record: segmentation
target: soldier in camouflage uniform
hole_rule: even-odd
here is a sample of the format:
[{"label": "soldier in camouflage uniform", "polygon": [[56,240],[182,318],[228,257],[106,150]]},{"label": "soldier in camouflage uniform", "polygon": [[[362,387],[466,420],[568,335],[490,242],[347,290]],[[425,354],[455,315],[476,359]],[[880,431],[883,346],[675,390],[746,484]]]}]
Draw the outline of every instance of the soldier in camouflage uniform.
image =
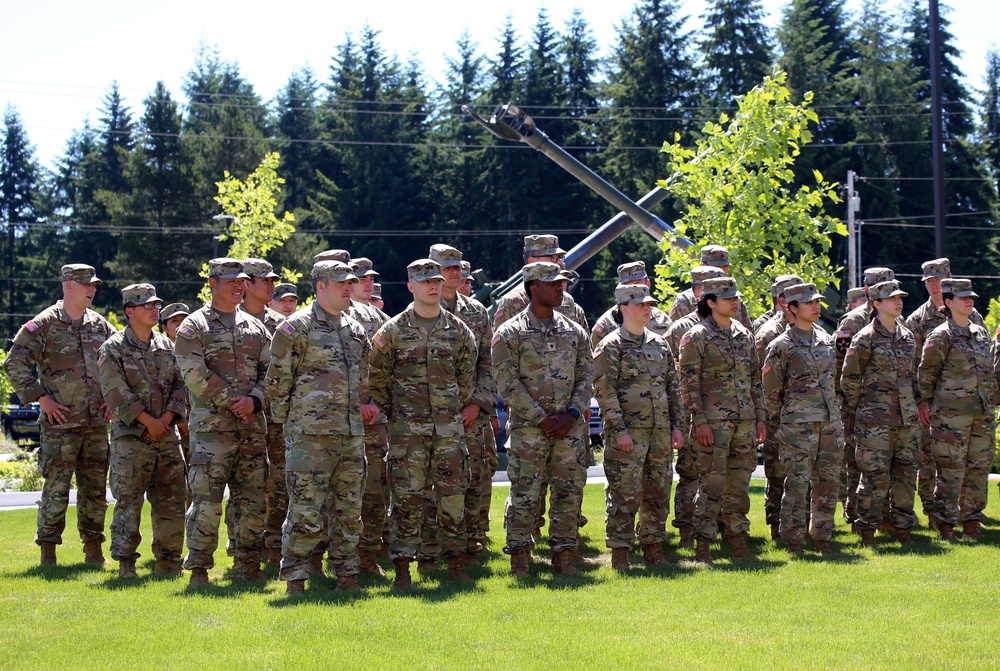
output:
[{"label": "soldier in camouflage uniform", "polygon": [[[650,288],[651,284],[646,271],[645,262],[638,261],[620,265],[617,270],[620,285],[641,285]],[[596,322],[591,332],[591,346],[595,349],[602,339],[620,327],[611,314],[617,309],[617,305],[605,312]],[[671,320],[654,304],[651,309],[651,320],[646,328],[656,334],[664,337],[672,324]]]},{"label": "soldier in camouflage uniform", "polygon": [[756,464],[754,441],[763,442],[766,436],[764,399],[762,394],[758,360],[752,333],[736,320],[739,314],[740,296],[733,278],[706,279],[697,309],[703,320],[688,331],[680,341],[679,363],[682,395],[692,419],[691,443],[694,448],[699,479],[693,522],[697,543],[696,561],[708,564],[712,562],[710,546],[718,531],[718,519],[721,510],[725,536],[731,547],[734,558],[754,558],[747,544],[749,526],[749,480]]},{"label": "soldier in camouflage uniform", "polygon": [[[795,316],[795,324],[773,340],[767,349],[762,372],[762,382],[767,398],[769,425],[776,426],[780,468],[785,478],[780,510],[780,536],[793,554],[802,555],[808,517],[811,521],[810,535],[817,550],[825,554],[830,552],[838,494],[844,439],[840,403],[834,388],[836,357],[834,340],[831,336],[812,327],[820,318],[822,295],[817,292],[814,284],[797,284],[784,289],[788,308]],[[811,505],[808,501],[811,484]]]},{"label": "soldier in camouflage uniform", "polygon": [[783,314],[785,309],[785,302],[782,291],[782,288],[803,282],[797,275],[785,275],[780,275],[772,282],[771,289],[773,306],[760,316],[753,320],[752,326],[752,330],[755,334],[767,321],[780,314]]},{"label": "soldier in camouflage uniform", "polygon": [[299,299],[296,286],[291,283],[282,283],[275,285],[273,295],[269,305],[271,309],[287,318],[297,310]]},{"label": "soldier in camouflage uniform", "polygon": [[363,305],[368,306],[370,310],[379,316],[383,323],[389,319],[388,315],[384,313],[381,309],[374,305],[372,299],[376,284],[375,278],[380,275],[374,270],[372,261],[367,258],[359,257],[351,260],[349,265],[357,276],[359,281],[352,288],[352,300]]},{"label": "soldier in camouflage uniform", "polygon": [[995,368],[997,364],[992,340],[984,328],[972,322],[974,292],[970,280],[948,278],[941,282],[947,321],[937,327],[925,338],[919,370],[920,399],[918,406],[921,423],[930,427],[932,446],[937,468],[934,514],[942,540],[955,541],[953,526],[962,523],[964,538],[972,540],[981,537],[981,525],[987,500],[988,475],[995,448],[995,428],[994,407],[999,401]]},{"label": "soldier in camouflage uniform", "polygon": [[269,336],[263,323],[239,309],[248,278],[239,259],[217,258],[209,261],[209,284],[212,294],[212,302],[189,315],[178,330],[175,355],[191,397],[191,461],[188,480],[194,500],[186,515],[187,554],[183,566],[191,571],[191,586],[203,585],[209,582],[207,570],[214,566],[214,553],[217,548],[224,490],[228,484],[236,509],[236,559],[234,571],[249,580],[266,580],[261,568],[266,508],[266,424],[263,411],[266,398],[264,382],[269,356]]},{"label": "soldier in camouflage uniform", "polygon": [[382,296],[382,288],[380,283],[374,283],[371,298],[371,305],[384,312],[384,302]]},{"label": "soldier in camouflage uniform", "polygon": [[[371,417],[378,412],[372,404],[362,405],[363,387],[368,376],[370,343],[363,326],[344,312],[350,304],[352,285],[358,281],[346,264],[335,261],[316,262],[311,273],[316,299],[312,305],[297,312],[277,328],[273,337],[266,381],[274,423],[283,424],[286,444],[286,474],[290,499],[283,531],[280,579],[287,581],[286,594],[304,593],[306,578],[315,574],[310,566],[327,528],[329,552],[339,591],[361,589],[356,577],[359,571],[358,544],[362,529],[361,514],[363,489],[365,484],[365,460],[363,416]],[[329,520],[324,519],[324,509],[330,505]]]},{"label": "soldier in camouflage uniform", "polygon": [[468,484],[468,453],[461,411],[472,398],[476,369],[476,343],[471,330],[457,317],[440,307],[442,280],[439,264],[429,259],[420,259],[407,266],[408,287],[415,299],[403,312],[389,320],[374,336],[369,387],[373,401],[389,418],[389,443],[388,468],[391,497],[390,530],[390,552],[396,572],[394,586],[402,588],[411,586],[409,566],[419,552],[423,513],[423,492],[428,483],[433,484],[437,503],[440,542],[448,564],[448,577],[457,580],[467,580],[463,563],[466,549],[464,497]]},{"label": "soldier in camouflage uniform", "polygon": [[604,468],[608,481],[606,488],[606,543],[612,550],[612,569],[623,571],[628,568],[628,554],[636,538],[635,516],[641,511],[638,532],[646,565],[661,566],[667,563],[663,556],[672,474],[672,451],[684,442],[682,427],[687,416],[681,400],[674,358],[664,339],[648,328],[656,300],[649,295],[649,286],[619,284],[616,289],[617,318],[622,324],[602,340],[594,351],[594,387],[603,417],[606,450]]},{"label": "soldier in camouflage uniform", "polygon": [[[523,256],[525,265],[540,262],[556,263],[563,269],[566,252],[559,247],[558,237],[554,235],[526,235],[524,239]],[[530,301],[522,286],[519,286],[497,301],[497,306],[494,316],[494,329],[511,319],[525,309]],[[589,326],[583,309],[576,303],[568,292],[564,291],[562,305],[558,306],[558,311],[574,321],[589,332]]]},{"label": "soldier in camouflage uniform", "polygon": [[42,566],[57,564],[55,546],[61,544],[72,478],[75,474],[78,491],[77,524],[87,563],[104,563],[101,544],[105,541],[106,488],[109,454],[106,424],[112,417],[101,392],[97,364],[99,347],[116,331],[105,319],[89,308],[101,282],[92,266],[70,263],[61,268],[63,299],[24,324],[16,334],[4,365],[7,376],[22,403],[38,402],[40,406],[41,445],[38,451],[38,468],[45,482],[38,505],[36,543],[40,546]]},{"label": "soldier in camouflage uniform", "polygon": [[[730,264],[729,253],[726,248],[718,245],[707,245],[700,251],[700,265],[706,265],[716,267],[722,270],[724,275],[728,275]],[[668,316],[674,322],[695,311],[697,300],[692,289],[688,288],[676,296]],[[744,326],[752,331],[753,324],[749,317],[745,305],[741,302],[739,308],[738,320]]]},{"label": "soldier in camouflage uniform", "polygon": [[572,563],[578,541],[578,528],[583,489],[586,478],[586,421],[580,421],[589,405],[592,387],[592,360],[588,332],[557,311],[563,303],[563,284],[560,266],[541,261],[524,266],[525,292],[530,298],[529,307],[498,328],[492,342],[494,369],[499,389],[509,409],[510,444],[508,455],[508,476],[512,484],[505,511],[506,545],[503,551],[511,555],[511,572],[516,577],[527,577],[531,551],[536,540],[533,536],[542,480],[546,477],[553,490],[549,533],[555,571],[570,575],[578,573]]},{"label": "soldier in camouflage uniform", "polygon": [[461,294],[467,297],[472,297],[472,271],[470,262],[463,260],[461,265],[462,275],[462,281],[457,291]]},{"label": "soldier in camouflage uniform", "polygon": [[115,415],[111,431],[111,489],[116,501],[111,529],[111,556],[119,563],[119,578],[136,579],[137,548],[142,539],[139,528],[144,494],[150,502],[153,535],[152,550],[156,559],[154,573],[176,574],[181,572],[180,561],[183,549],[185,498],[185,467],[174,422],[183,419],[187,409],[187,393],[173,354],[173,346],[166,336],[154,332],[161,303],[152,284],[128,285],[122,292],[124,311],[129,323],[124,330],[111,336],[101,348],[98,363],[103,394]]},{"label": "soldier in camouflage uniform", "polygon": [[[944,305],[942,296],[941,281],[952,276],[949,258],[939,258],[922,264],[923,280],[930,298],[906,318],[906,327],[914,334],[916,346],[916,358],[915,365],[919,365],[919,360],[926,337],[938,326],[945,323],[947,319],[942,309]],[[918,458],[918,491],[922,504],[922,513],[928,517],[928,522],[931,529],[935,529],[936,521],[932,512],[934,505],[934,491],[936,479],[935,457],[931,449],[931,441],[930,430],[924,426],[921,432],[921,449]],[[982,317],[975,309],[969,319],[973,323],[985,327]]]},{"label": "soldier in camouflage uniform", "polygon": [[[170,340],[172,347],[176,341],[176,332],[186,316],[190,314],[190,308],[185,303],[172,303],[160,309],[160,331]],[[185,510],[189,507],[192,501],[190,491],[187,487],[187,475],[190,458],[189,426],[187,420],[190,403],[187,402],[183,416],[175,419],[175,425],[180,441],[181,451],[184,459],[186,496],[185,497]],[[184,397],[188,400],[188,393],[182,379],[181,383],[184,389]]]},{"label": "soldier in camouflage uniform", "polygon": [[856,287],[848,290],[847,297],[847,311],[853,310],[864,304],[867,300],[866,289],[863,287]]},{"label": "soldier in camouflage uniform", "polygon": [[[680,539],[679,546],[683,549],[692,549],[694,545],[694,529],[693,525],[694,501],[698,487],[698,474],[695,450],[687,439],[690,421],[688,416],[685,425],[685,441],[677,451],[676,471],[678,478],[674,496],[674,518],[671,524],[679,530]],[[702,320],[697,312],[693,312],[672,323],[665,336],[676,363],[680,340],[691,328]],[[691,290],[697,299],[701,297],[703,282],[707,279],[724,276],[723,270],[714,266],[699,266],[691,269]]]},{"label": "soldier in camouflage uniform", "polygon": [[909,530],[916,522],[913,510],[916,469],[915,462],[919,449],[919,426],[916,400],[919,396],[914,360],[916,347],[913,332],[898,322],[906,295],[895,280],[877,284],[869,289],[876,317],[855,336],[846,354],[841,379],[841,387],[845,402],[845,411],[854,416],[857,448],[856,461],[861,472],[861,480],[858,495],[858,528],[863,546],[875,548],[875,534],[882,522],[884,501],[889,500],[890,518],[901,545],[911,544]]}]

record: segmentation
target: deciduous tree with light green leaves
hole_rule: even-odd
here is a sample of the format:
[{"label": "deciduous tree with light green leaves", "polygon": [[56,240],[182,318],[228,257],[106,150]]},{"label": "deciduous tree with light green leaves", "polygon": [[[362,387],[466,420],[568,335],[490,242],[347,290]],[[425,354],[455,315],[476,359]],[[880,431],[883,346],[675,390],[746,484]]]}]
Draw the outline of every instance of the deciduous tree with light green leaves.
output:
[{"label": "deciduous tree with light green leaves", "polygon": [[664,251],[663,263],[657,265],[657,292],[661,300],[670,300],[690,279],[689,269],[697,264],[697,252],[707,244],[720,244],[730,249],[730,275],[735,278],[751,315],[761,314],[770,304],[770,285],[775,276],[793,272],[821,289],[839,280],[828,256],[832,235],[847,235],[844,223],[823,217],[824,206],[830,201],[839,201],[835,185],[815,171],[813,184],[796,187],[792,168],[801,146],[811,141],[810,124],[817,123],[817,114],[808,108],[813,96],[807,93],[801,105],[791,103],[785,72],[776,71],[738,101],[739,109],[731,120],[723,113],[719,123],[707,122],[695,149],[681,146],[678,141],[664,144],[662,151],[670,156],[671,178],[658,182],[679,199],[683,214],[674,224],[678,234],[694,242],[689,254],[671,245],[671,236],[665,236],[660,246]]}]

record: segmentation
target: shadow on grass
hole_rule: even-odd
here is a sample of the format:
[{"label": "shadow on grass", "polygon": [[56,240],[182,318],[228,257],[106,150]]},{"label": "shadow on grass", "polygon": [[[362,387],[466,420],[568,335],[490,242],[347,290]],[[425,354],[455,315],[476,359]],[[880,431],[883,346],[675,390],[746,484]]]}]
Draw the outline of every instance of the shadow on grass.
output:
[{"label": "shadow on grass", "polygon": [[88,564],[82,562],[75,564],[62,564],[52,567],[48,567],[34,566],[19,573],[11,574],[15,577],[29,577],[40,578],[47,581],[66,581],[73,580],[82,575],[89,574],[100,573],[105,570],[106,565],[102,564]]}]

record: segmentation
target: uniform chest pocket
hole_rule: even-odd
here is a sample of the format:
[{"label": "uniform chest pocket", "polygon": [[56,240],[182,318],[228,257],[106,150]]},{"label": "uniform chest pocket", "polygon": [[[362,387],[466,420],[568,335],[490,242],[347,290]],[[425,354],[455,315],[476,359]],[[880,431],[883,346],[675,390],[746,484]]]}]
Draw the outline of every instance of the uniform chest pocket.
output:
[{"label": "uniform chest pocket", "polygon": [[427,350],[428,358],[449,360],[454,358],[457,353],[459,340],[457,335],[449,334],[433,338],[427,343]]},{"label": "uniform chest pocket", "polygon": [[620,378],[624,380],[633,379],[646,376],[647,372],[646,360],[641,348],[629,348],[622,351],[620,367]]}]

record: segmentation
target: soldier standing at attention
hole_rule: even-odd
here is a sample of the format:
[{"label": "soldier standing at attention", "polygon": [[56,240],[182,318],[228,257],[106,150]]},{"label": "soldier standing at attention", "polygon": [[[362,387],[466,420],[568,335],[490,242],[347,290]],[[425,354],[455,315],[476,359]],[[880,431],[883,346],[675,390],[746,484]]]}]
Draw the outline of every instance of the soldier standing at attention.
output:
[{"label": "soldier standing at attention", "polygon": [[291,283],[282,283],[275,285],[272,298],[268,305],[271,309],[287,318],[296,311],[299,300],[296,286]]},{"label": "soldier standing at attention", "polygon": [[[524,237],[523,257],[525,265],[541,262],[555,263],[563,269],[566,251],[559,247],[558,237],[554,235],[528,235]],[[495,329],[525,309],[530,302],[530,298],[525,292],[523,286],[519,286],[498,300],[493,325]],[[564,289],[562,303],[556,310],[576,322],[589,333],[589,327],[584,311]]]},{"label": "soldier standing at attention", "polygon": [[77,524],[87,563],[105,563],[101,545],[105,539],[104,530],[109,449],[106,424],[112,415],[102,395],[97,364],[99,347],[116,331],[104,318],[90,308],[101,281],[91,265],[69,264],[61,268],[63,298],[23,325],[16,334],[4,365],[9,380],[22,403],[38,402],[40,406],[41,445],[38,451],[38,466],[45,483],[38,504],[36,543],[41,547],[41,566],[56,565],[56,545],[61,544],[72,478],[75,474],[78,491]]},{"label": "soldier standing at attention", "polygon": [[578,528],[583,489],[586,478],[585,454],[586,424],[581,418],[589,403],[592,388],[592,362],[588,332],[556,310],[563,305],[563,277],[557,264],[540,262],[524,266],[524,291],[530,300],[529,307],[498,328],[492,342],[494,369],[499,389],[509,408],[510,441],[508,470],[511,486],[505,514],[507,541],[503,551],[511,555],[511,572],[514,577],[526,577],[535,539],[532,535],[539,502],[541,483],[546,477],[553,490],[550,529],[553,569],[570,576],[579,573],[572,563],[578,542]]},{"label": "soldier standing at attention", "polygon": [[[646,271],[645,262],[638,261],[620,265],[617,270],[620,285],[641,285],[650,288],[651,284]],[[591,344],[595,349],[604,337],[618,329],[619,325],[615,321],[611,314],[619,308],[615,306],[603,314],[596,322],[591,332]],[[671,320],[657,307],[653,298],[654,302],[651,306],[651,318],[647,328],[663,338],[672,324]]]},{"label": "soldier standing at attention", "polygon": [[[793,554],[802,555],[808,517],[812,519],[810,534],[817,550],[824,554],[832,551],[832,536],[839,488],[844,439],[840,403],[834,388],[836,357],[833,337],[813,326],[820,318],[822,294],[817,293],[815,284],[795,284],[785,289],[788,310],[796,316],[794,324],[771,342],[767,349],[762,374],[770,426],[777,426],[778,462],[785,477],[780,509],[780,536]],[[811,484],[811,506],[808,498]]]},{"label": "soldier standing at attention", "polygon": [[388,316],[372,303],[376,278],[380,275],[373,268],[373,264],[370,259],[363,257],[353,258],[349,265],[358,278],[358,282],[352,286],[352,299],[356,302],[369,307],[374,312],[379,315],[383,323],[388,320]]},{"label": "soldier standing at attention", "polygon": [[760,368],[752,333],[735,319],[740,313],[740,295],[732,278],[713,278],[705,281],[697,310],[703,319],[681,338],[679,359],[681,387],[685,404],[693,418],[691,442],[696,452],[699,476],[693,521],[697,544],[696,560],[709,565],[712,560],[710,546],[717,533],[720,509],[725,530],[724,534],[731,547],[733,558],[755,558],[747,544],[749,526],[749,481],[756,463],[755,442],[763,442],[766,437],[764,398],[761,387]]},{"label": "soldier standing at attention", "polygon": [[382,296],[382,289],[381,284],[377,282],[373,284],[373,290],[371,298],[371,305],[379,310],[384,312],[385,305]]},{"label": "soldier standing at attention", "polygon": [[661,566],[667,563],[663,556],[663,546],[666,540],[666,520],[669,510],[673,449],[682,446],[686,414],[682,403],[673,355],[663,338],[647,328],[656,300],[650,296],[648,286],[619,284],[615,291],[617,308],[613,317],[622,324],[603,339],[594,351],[594,388],[601,407],[607,446],[604,467],[608,479],[607,494],[606,544],[612,549],[612,568],[619,571],[628,570],[628,556],[636,537],[635,515],[640,512],[638,534],[647,566]]},{"label": "soldier standing at attention", "polygon": [[469,478],[462,412],[472,397],[476,366],[476,344],[471,330],[459,319],[440,307],[442,280],[439,264],[429,259],[420,259],[407,266],[408,287],[415,300],[401,313],[388,321],[374,336],[369,384],[372,402],[389,417],[388,475],[391,493],[390,552],[396,572],[394,586],[401,589],[411,586],[409,567],[420,549],[424,488],[432,483],[437,503],[440,542],[448,564],[448,578],[467,581],[463,562],[466,550],[464,500]]},{"label": "soldier standing at attention", "polygon": [[897,321],[902,313],[904,292],[900,291],[898,281],[878,283],[870,289],[875,318],[854,337],[845,357],[841,386],[848,412],[854,415],[857,450],[856,460],[862,475],[858,497],[858,527],[862,546],[875,548],[875,533],[881,525],[884,503],[888,497],[890,504],[890,520],[902,545],[912,544],[908,531],[916,521],[913,510],[916,475],[915,463],[919,450],[919,426],[916,399],[919,395],[914,363],[916,347],[913,333]]},{"label": "soldier standing at attention", "polygon": [[[378,409],[361,403],[363,387],[368,376],[370,344],[363,327],[344,312],[350,304],[352,285],[358,281],[347,265],[336,261],[316,262],[311,274],[316,300],[311,306],[299,311],[278,327],[272,339],[271,359],[267,374],[267,386],[274,422],[283,425],[287,451],[286,472],[290,499],[283,531],[280,579],[287,581],[286,594],[303,594],[306,578],[313,574],[310,565],[327,526],[329,551],[339,591],[361,589],[356,577],[359,571],[358,543],[361,532],[361,504],[365,478],[365,458],[363,416],[373,417]],[[324,519],[324,507],[329,504],[329,525]]]},{"label": "soldier standing at attention", "polygon": [[982,537],[981,525],[986,504],[989,467],[995,450],[995,428],[994,407],[998,403],[993,342],[984,328],[971,321],[976,295],[970,280],[947,278],[940,283],[947,321],[934,329],[925,339],[919,370],[920,399],[918,407],[921,423],[930,427],[932,450],[936,460],[937,474],[933,511],[942,540],[955,541],[954,526],[963,524],[963,538],[973,540]]},{"label": "soldier standing at attention", "polygon": [[784,289],[795,284],[800,284],[804,282],[799,276],[786,274],[777,277],[771,285],[772,296],[774,304],[772,308],[753,321],[753,326],[752,331],[756,334],[770,320],[787,314],[787,303],[784,293]]},{"label": "soldier standing at attention", "polygon": [[462,270],[462,281],[457,291],[459,293],[467,297],[472,297],[472,271],[470,262],[463,260],[461,268]]},{"label": "soldier standing at attention", "polygon": [[261,568],[266,508],[266,424],[263,412],[266,396],[264,382],[269,356],[269,336],[263,324],[238,308],[243,297],[248,278],[239,259],[217,258],[209,261],[209,285],[212,295],[211,303],[188,315],[178,330],[175,355],[191,397],[191,460],[188,483],[194,500],[186,515],[187,554],[183,567],[191,571],[190,585],[206,585],[209,580],[207,571],[214,566],[214,553],[217,548],[224,490],[228,483],[236,509],[236,560],[233,570],[248,580],[266,580]]},{"label": "soldier standing at attention", "polygon": [[[719,268],[728,277],[730,265],[729,251],[720,245],[707,245],[700,251],[700,265],[706,265]],[[676,296],[668,316],[674,322],[695,311],[697,300],[692,289],[686,289]],[[752,331],[753,324],[749,317],[745,305],[740,301],[738,319],[743,326]]]},{"label": "soldier standing at attention", "polygon": [[[161,308],[159,317],[160,330],[170,340],[172,347],[176,341],[176,332],[186,316],[190,314],[190,310],[185,303],[173,303]],[[189,425],[187,421],[187,416],[190,405],[187,401],[183,415],[175,419],[175,425],[180,439],[181,451],[183,455],[185,472],[185,487],[187,490],[187,472],[190,461]],[[190,506],[192,499],[188,488],[185,499],[185,510]],[[181,383],[184,390],[184,398],[188,400],[188,394],[182,378]]]},{"label": "soldier standing at attention", "polygon": [[119,578],[136,579],[137,548],[142,539],[139,527],[145,494],[150,503],[153,535],[152,548],[156,561],[153,573],[177,574],[181,572],[180,560],[183,552],[185,497],[185,467],[174,422],[183,418],[187,408],[187,393],[173,354],[173,346],[166,336],[154,332],[161,303],[152,284],[133,284],[122,290],[124,313],[129,322],[124,330],[112,335],[101,348],[98,363],[104,396],[115,415],[111,431],[111,489],[116,501],[111,529],[111,555],[119,564]]}]

